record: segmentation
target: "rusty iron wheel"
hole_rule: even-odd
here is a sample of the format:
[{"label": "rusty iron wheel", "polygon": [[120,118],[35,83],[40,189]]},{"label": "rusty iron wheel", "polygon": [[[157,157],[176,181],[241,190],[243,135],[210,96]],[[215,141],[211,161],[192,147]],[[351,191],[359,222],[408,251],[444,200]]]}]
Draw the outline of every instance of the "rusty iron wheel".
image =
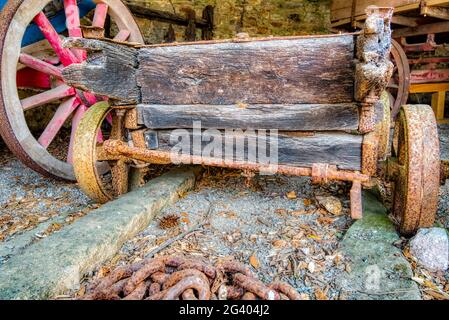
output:
[{"label": "rusty iron wheel", "polygon": [[436,121],[431,107],[426,105],[405,105],[401,109],[396,122],[392,149],[393,160],[396,164],[395,175],[393,181],[394,186],[393,197],[393,214],[398,223],[401,234],[408,235],[414,234],[419,228],[432,226],[434,222],[438,203],[440,173],[439,142]]},{"label": "rusty iron wheel", "polygon": [[[71,143],[79,120],[89,105],[84,100],[86,94],[69,87],[64,84],[60,71],[63,66],[68,65],[68,60],[81,61],[85,58],[80,51],[61,48],[61,38],[47,13],[48,4],[53,3],[53,0],[10,0],[0,12],[0,133],[4,141],[13,153],[25,164],[32,169],[48,177],[73,181],[75,180],[72,164],[72,143],[52,149],[50,145],[57,136],[64,124],[72,128]],[[92,25],[104,23],[108,16],[117,27],[121,40],[143,43],[142,35],[132,15],[121,0],[88,0],[96,6]],[[81,26],[78,7],[82,1],[67,0],[58,2],[64,4],[61,10],[69,35],[79,36]],[[53,112],[48,103],[54,103],[58,108],[40,136],[34,136],[30,127],[30,122],[25,116],[25,111],[35,108],[42,108],[36,113]],[[46,39],[22,47],[23,41],[26,37],[28,28],[32,28]],[[35,93],[33,96],[21,99],[22,89]],[[30,71],[32,76],[21,77],[23,70]],[[71,60],[74,54],[77,58]]]},{"label": "rusty iron wheel", "polygon": [[391,111],[392,121],[395,121],[399,113],[401,106],[406,104],[408,99],[409,94],[410,82],[410,68],[407,56],[401,46],[396,40],[392,40],[391,55],[391,59],[394,64],[394,68],[393,75],[387,88],[390,97],[391,103]]},{"label": "rusty iron wheel", "polygon": [[107,102],[100,102],[90,107],[81,120],[75,134],[74,151],[74,169],[75,175],[80,187],[90,198],[99,203],[105,203],[128,191],[128,179],[129,167],[126,160],[109,158],[102,151],[102,142],[111,135],[112,128],[108,121],[105,121],[109,114],[113,111]]},{"label": "rusty iron wheel", "polygon": [[390,142],[391,128],[391,105],[388,92],[384,91],[381,96],[380,103],[382,104],[383,110],[382,116],[381,120],[377,123],[376,128],[377,134],[379,138],[378,153],[378,159],[385,160],[389,154],[390,150],[389,146]]}]

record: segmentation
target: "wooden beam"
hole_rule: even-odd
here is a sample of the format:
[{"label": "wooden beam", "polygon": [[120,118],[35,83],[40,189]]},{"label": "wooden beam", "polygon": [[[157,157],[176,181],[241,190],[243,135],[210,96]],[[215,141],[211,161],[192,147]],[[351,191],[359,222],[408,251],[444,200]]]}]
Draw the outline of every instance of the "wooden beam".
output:
[{"label": "wooden beam", "polygon": [[427,84],[412,84],[410,87],[409,92],[412,93],[428,93],[444,91],[449,91],[449,83],[429,83]]},{"label": "wooden beam", "polygon": [[251,104],[327,104],[350,103],[354,101],[354,34],[321,36],[282,38],[263,38],[250,41],[234,40],[212,41],[208,42],[136,47],[107,40],[72,38],[65,41],[65,47],[85,49],[89,54],[88,63],[74,64],[64,69],[63,78],[74,87],[109,97],[119,104],[149,104],[186,105],[203,104],[220,105]]},{"label": "wooden beam", "polygon": [[201,126],[205,129],[211,128],[216,129],[276,129],[286,131],[308,131],[357,130],[359,125],[359,105],[355,103],[343,104],[313,105],[309,104],[295,105],[246,105],[242,106],[236,105],[138,105],[138,118],[140,123],[151,129],[192,128],[194,121],[201,121]]},{"label": "wooden beam", "polygon": [[[169,12],[152,9],[145,7],[129,3],[127,3],[127,6],[132,13],[137,17],[169,23],[187,27],[189,24],[189,18],[185,17]],[[195,23],[197,28],[208,28],[210,25],[208,21],[201,18],[196,18]]]},{"label": "wooden beam", "polygon": [[425,16],[428,16],[445,20],[449,20],[449,9],[444,7],[440,7],[436,6],[432,7],[427,5],[423,5],[421,8],[421,14]]},{"label": "wooden beam", "polygon": [[403,28],[394,30],[391,37],[395,38],[424,35],[435,33],[442,33],[449,32],[449,20],[448,22],[444,21],[446,22],[441,22],[422,25],[415,27]]},{"label": "wooden beam", "polygon": [[[277,144],[277,156],[278,164],[305,167],[310,167],[315,163],[327,163],[332,165],[336,165],[339,169],[350,170],[361,170],[362,142],[364,136],[335,132],[311,134],[311,133],[292,132],[288,133],[284,132],[279,132],[278,137],[273,139]],[[176,131],[166,130],[157,130],[158,150],[169,151],[173,151],[175,146],[182,149],[184,155],[193,155],[194,141],[201,141],[202,145],[200,150],[206,150],[205,147],[211,143],[219,141],[223,142],[218,149],[220,153],[216,158],[224,158],[225,154],[225,131],[219,131],[205,139],[202,133],[191,130]],[[226,137],[234,149],[234,160],[243,161],[248,161],[248,144],[253,143],[252,147],[256,147],[257,141],[257,133],[242,130],[232,133],[226,130]],[[243,153],[239,153],[235,152],[235,148],[240,145],[243,149]],[[267,150],[270,150],[268,143],[273,141],[267,140]],[[214,154],[203,154],[203,156],[214,156]],[[199,149],[197,145],[195,148]]]},{"label": "wooden beam", "polygon": [[78,64],[73,64],[63,69],[63,77],[66,83],[83,90],[101,95],[120,102],[118,104],[136,104],[139,102],[140,92],[136,82],[137,60],[137,56],[138,50],[134,47],[110,41],[103,41],[94,39],[76,38],[69,38],[64,42],[66,47],[75,48],[82,48],[87,51],[89,56],[88,63]]},{"label": "wooden beam", "polygon": [[417,19],[415,18],[397,15],[396,15],[392,17],[392,23],[401,25],[409,27],[414,27],[418,26]]},{"label": "wooden beam", "polygon": [[[379,7],[394,7],[396,13],[418,9],[420,5],[420,0],[379,0],[375,1],[371,0],[357,0],[357,5],[354,14],[356,20],[363,20],[366,18],[365,9],[369,6],[374,4]],[[353,2],[348,0],[338,1],[332,1],[331,14],[331,22],[347,20],[346,24],[351,22],[351,18],[352,6]]]},{"label": "wooden beam", "polygon": [[[338,1],[332,0],[331,19],[331,27],[337,27],[351,24],[351,8],[352,2],[346,0]],[[378,6],[394,7],[395,14],[415,10],[419,10],[421,0],[381,0],[374,3]],[[366,7],[373,4],[372,0],[362,1],[358,0],[356,14],[354,18],[355,21],[363,21],[366,19],[366,15],[364,11]],[[448,0],[427,0],[426,2],[427,6],[448,5]]]},{"label": "wooden beam", "polygon": [[440,92],[433,93],[432,96],[432,108],[435,114],[436,118],[436,120],[440,120],[444,119],[445,103],[446,95],[446,91],[438,91]]},{"label": "wooden beam", "polygon": [[192,105],[197,104],[226,105],[242,104],[323,104],[346,103],[353,102],[354,72],[354,35],[342,35],[329,37],[309,37],[293,39],[226,43],[204,44],[181,46],[145,47],[139,50],[139,69],[137,73],[137,82],[141,90],[142,104]]}]

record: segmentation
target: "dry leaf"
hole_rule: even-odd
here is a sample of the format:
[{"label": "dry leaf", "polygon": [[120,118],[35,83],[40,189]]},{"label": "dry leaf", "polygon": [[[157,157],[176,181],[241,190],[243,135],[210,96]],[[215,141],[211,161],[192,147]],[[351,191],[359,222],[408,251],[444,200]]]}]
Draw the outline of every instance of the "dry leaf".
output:
[{"label": "dry leaf", "polygon": [[321,241],[321,237],[320,237],[316,235],[312,235],[314,234],[310,235],[309,234],[308,238],[319,241],[320,239]]},{"label": "dry leaf", "polygon": [[325,217],[320,217],[316,220],[321,224],[328,225],[334,223],[335,220],[332,218],[324,216]]},{"label": "dry leaf", "polygon": [[303,202],[305,206],[310,206],[312,204],[312,200],[310,199],[304,199]]},{"label": "dry leaf", "polygon": [[316,300],[328,300],[328,298],[324,292],[319,288],[316,288],[315,290],[315,294]]},{"label": "dry leaf", "polygon": [[290,214],[294,216],[297,216],[304,215],[312,213],[306,210],[302,209],[300,210],[291,211]]},{"label": "dry leaf", "polygon": [[249,259],[250,264],[256,269],[260,267],[260,263],[258,259],[254,253]]},{"label": "dry leaf", "polygon": [[286,247],[288,243],[287,242],[287,241],[280,239],[273,241],[273,243],[272,243],[275,248],[282,248]]},{"label": "dry leaf", "polygon": [[346,263],[348,264],[345,264],[345,270],[347,273],[351,273],[352,270],[350,264]]},{"label": "dry leaf", "polygon": [[287,198],[291,200],[296,199],[297,199],[297,196],[295,191],[290,191],[292,192],[288,192],[286,196],[287,196]]},{"label": "dry leaf", "polygon": [[337,254],[335,257],[334,262],[337,266],[340,262],[342,258],[340,254]]},{"label": "dry leaf", "polygon": [[181,218],[181,222],[188,225],[190,224],[190,220],[186,217],[182,217],[184,218]]},{"label": "dry leaf", "polygon": [[289,212],[285,209],[276,209],[275,212],[276,214],[283,215],[287,214]]},{"label": "dry leaf", "polygon": [[299,248],[301,245],[301,240],[296,239],[292,239],[291,241],[291,245],[295,248]]}]

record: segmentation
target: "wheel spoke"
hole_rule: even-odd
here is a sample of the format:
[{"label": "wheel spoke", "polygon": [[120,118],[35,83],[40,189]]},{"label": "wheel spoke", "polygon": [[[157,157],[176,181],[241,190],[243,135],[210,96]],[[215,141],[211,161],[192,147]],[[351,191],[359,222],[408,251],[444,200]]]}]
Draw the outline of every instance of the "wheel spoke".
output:
[{"label": "wheel spoke", "polygon": [[67,119],[71,114],[80,104],[76,97],[72,97],[61,104],[57,110],[53,117],[37,141],[46,149],[51,143],[64,124]]},{"label": "wheel spoke", "polygon": [[95,27],[104,28],[105,23],[107,15],[108,9],[108,5],[104,3],[100,3],[98,4],[97,5],[95,11],[92,25]]},{"label": "wheel spoke", "polygon": [[48,103],[59,100],[63,98],[75,95],[75,89],[72,88],[66,85],[62,85],[55,88],[21,100],[22,107],[25,111]]},{"label": "wheel spoke", "polygon": [[51,75],[60,79],[62,79],[62,74],[60,69],[59,68],[44,61],[27,54],[23,53],[21,53],[19,57],[19,61],[26,66],[37,71],[39,71],[49,75]]},{"label": "wheel spoke", "polygon": [[66,24],[68,29],[69,36],[72,37],[82,37],[82,32],[80,26],[80,22],[79,11],[76,0],[64,0],[64,4],[66,20]]},{"label": "wheel spoke", "polygon": [[113,39],[115,41],[125,42],[129,37],[130,35],[130,31],[125,29],[121,30],[119,32]]},{"label": "wheel spoke", "polygon": [[76,131],[81,120],[83,116],[88,109],[89,108],[84,105],[80,105],[77,109],[72,119],[71,135],[70,140],[67,158],[67,162],[69,163],[73,163],[73,150],[75,135]]},{"label": "wheel spoke", "polygon": [[16,84],[18,88],[35,89],[48,90],[52,88],[52,83],[50,76],[39,71],[26,67],[17,71],[16,78]]},{"label": "wheel spoke", "polygon": [[34,19],[34,21],[37,25],[56,53],[65,67],[71,64],[79,62],[75,55],[68,49],[62,47],[61,39],[56,31],[51,24],[47,17],[41,11]]},{"label": "wheel spoke", "polygon": [[[80,26],[80,18],[78,5],[76,0],[64,0],[64,4],[66,20],[67,29],[70,37],[74,37],[81,38],[83,35]],[[84,61],[87,57],[86,52],[81,49],[72,49],[73,52],[80,61]]]}]

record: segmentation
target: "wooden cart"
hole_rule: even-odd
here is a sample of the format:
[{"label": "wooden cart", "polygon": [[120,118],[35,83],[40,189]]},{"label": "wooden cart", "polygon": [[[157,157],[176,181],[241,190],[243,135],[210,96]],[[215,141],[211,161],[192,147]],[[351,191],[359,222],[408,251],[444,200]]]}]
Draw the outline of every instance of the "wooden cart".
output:
[{"label": "wooden cart", "polygon": [[339,0],[333,0],[331,12],[332,27],[337,30],[352,30],[360,28],[366,16],[364,9],[369,5],[385,6],[385,5],[394,7],[394,15],[392,19],[393,38],[392,59],[396,66],[395,73],[389,86],[389,90],[393,103],[392,111],[394,118],[398,114],[400,107],[407,102],[409,93],[432,93],[432,107],[439,123],[449,123],[444,114],[446,92],[449,91],[449,55],[437,53],[445,44],[449,43],[449,1],[435,0],[392,0],[388,1],[380,0],[355,0],[351,1]]},{"label": "wooden cart", "polygon": [[[389,59],[391,40],[390,24],[392,8],[370,8],[362,33],[323,36],[257,39],[241,38],[223,41],[147,46],[134,46],[112,41],[89,39],[68,39],[64,45],[71,48],[86,50],[89,56],[87,62],[66,67],[62,77],[71,86],[108,97],[108,102],[97,103],[83,117],[75,137],[74,169],[81,188],[96,201],[105,202],[127,192],[131,178],[145,173],[145,166],[153,164],[198,164],[254,171],[260,170],[295,176],[310,176],[315,184],[335,180],[351,182],[351,215],[355,220],[362,217],[362,187],[372,187],[378,177],[394,182],[394,211],[402,233],[409,234],[433,224],[438,200],[440,162],[438,136],[434,114],[429,106],[404,105],[399,113],[392,147],[389,146],[390,122],[390,105],[385,90],[394,69]],[[251,149],[260,148],[259,132],[273,129],[275,133],[261,142],[275,146],[276,162],[251,158]],[[230,141],[231,157],[227,156],[226,145],[223,141]],[[243,153],[236,152],[240,140]],[[104,121],[112,116],[112,126]]]}]

